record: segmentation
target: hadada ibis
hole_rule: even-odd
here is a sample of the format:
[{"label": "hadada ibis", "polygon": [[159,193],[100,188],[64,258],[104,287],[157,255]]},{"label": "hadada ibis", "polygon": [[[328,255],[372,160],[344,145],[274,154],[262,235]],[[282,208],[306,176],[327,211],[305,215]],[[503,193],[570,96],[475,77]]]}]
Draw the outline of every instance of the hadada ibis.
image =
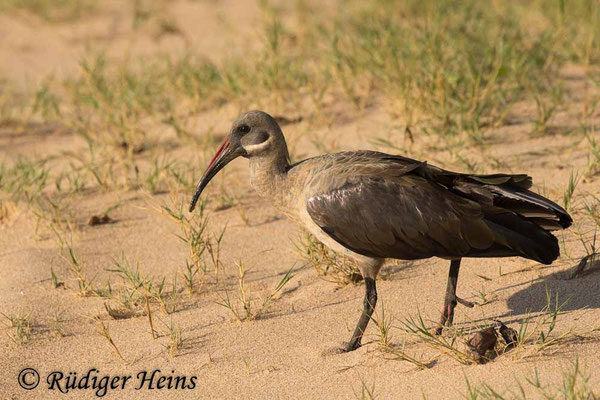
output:
[{"label": "hadada ibis", "polygon": [[218,149],[199,182],[190,205],[191,212],[203,190],[212,178],[231,161],[240,156],[249,159],[251,184],[261,196],[273,201],[278,209],[333,250],[352,257],[358,264],[366,286],[362,315],[345,350],[350,351],[358,348],[377,301],[376,278],[385,259],[413,260],[439,257],[450,261],[449,275],[438,332],[445,326],[451,325],[457,303],[473,306],[455,295],[461,259],[465,257],[522,257],[546,264],[552,263],[559,255],[558,239],[550,232],[569,227],[573,220],[561,206],[529,190],[533,180],[526,174],[499,174],[483,175],[459,173],[445,170],[421,161],[374,151],[348,151],[322,155],[291,164],[285,139],[276,120],[263,111],[250,111],[243,114],[234,122],[230,132]]}]

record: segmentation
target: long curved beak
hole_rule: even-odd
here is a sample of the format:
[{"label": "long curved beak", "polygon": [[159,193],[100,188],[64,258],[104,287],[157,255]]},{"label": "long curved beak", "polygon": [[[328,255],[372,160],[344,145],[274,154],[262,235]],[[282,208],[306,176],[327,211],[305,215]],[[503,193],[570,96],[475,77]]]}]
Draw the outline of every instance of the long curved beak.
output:
[{"label": "long curved beak", "polygon": [[197,185],[194,195],[190,204],[189,211],[192,212],[195,207],[200,195],[206,186],[217,173],[230,162],[245,152],[241,146],[237,146],[237,148],[231,146],[229,140],[228,136],[219,147],[217,151]]}]

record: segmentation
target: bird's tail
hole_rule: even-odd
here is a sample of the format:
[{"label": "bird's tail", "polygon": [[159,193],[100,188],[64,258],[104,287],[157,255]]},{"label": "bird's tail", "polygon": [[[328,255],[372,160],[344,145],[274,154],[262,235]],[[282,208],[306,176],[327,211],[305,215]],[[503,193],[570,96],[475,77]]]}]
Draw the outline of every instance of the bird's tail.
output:
[{"label": "bird's tail", "polygon": [[514,254],[546,264],[550,264],[560,255],[560,251],[557,238],[550,232],[569,227],[573,222],[571,217],[562,207],[548,199],[532,192],[522,186],[513,185],[508,182],[498,185],[484,181],[485,176],[481,176],[480,180],[481,186],[468,183],[463,183],[454,187],[477,201],[483,206],[486,222],[494,232],[499,253]]},{"label": "bird's tail", "polygon": [[547,231],[553,231],[567,228],[571,225],[573,221],[570,215],[562,207],[548,199],[528,190],[518,189],[506,186],[488,186],[488,188],[494,195],[493,205],[515,213],[527,219]]},{"label": "bird's tail", "polygon": [[544,229],[534,222],[513,213],[503,213],[499,214],[486,215],[485,220],[494,233],[496,243],[506,249],[509,249],[511,253],[546,264],[550,264],[561,255],[557,238],[551,233]]}]

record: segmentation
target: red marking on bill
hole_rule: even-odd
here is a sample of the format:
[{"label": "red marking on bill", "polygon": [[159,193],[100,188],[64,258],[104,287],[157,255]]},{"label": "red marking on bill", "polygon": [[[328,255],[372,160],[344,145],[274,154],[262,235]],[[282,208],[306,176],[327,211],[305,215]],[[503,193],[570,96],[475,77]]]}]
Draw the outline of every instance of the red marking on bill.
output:
[{"label": "red marking on bill", "polygon": [[217,150],[217,151],[209,164],[206,171],[210,170],[215,162],[221,155],[229,143],[228,137],[226,137],[222,143]]}]

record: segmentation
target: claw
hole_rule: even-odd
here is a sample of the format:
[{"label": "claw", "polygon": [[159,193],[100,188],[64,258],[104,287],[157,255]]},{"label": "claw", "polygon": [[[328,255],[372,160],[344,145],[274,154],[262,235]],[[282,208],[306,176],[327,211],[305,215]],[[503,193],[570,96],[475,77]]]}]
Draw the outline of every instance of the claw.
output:
[{"label": "claw", "polygon": [[456,297],[456,301],[464,306],[465,306],[469,308],[473,308],[475,304],[475,303],[467,301],[458,297]]}]

